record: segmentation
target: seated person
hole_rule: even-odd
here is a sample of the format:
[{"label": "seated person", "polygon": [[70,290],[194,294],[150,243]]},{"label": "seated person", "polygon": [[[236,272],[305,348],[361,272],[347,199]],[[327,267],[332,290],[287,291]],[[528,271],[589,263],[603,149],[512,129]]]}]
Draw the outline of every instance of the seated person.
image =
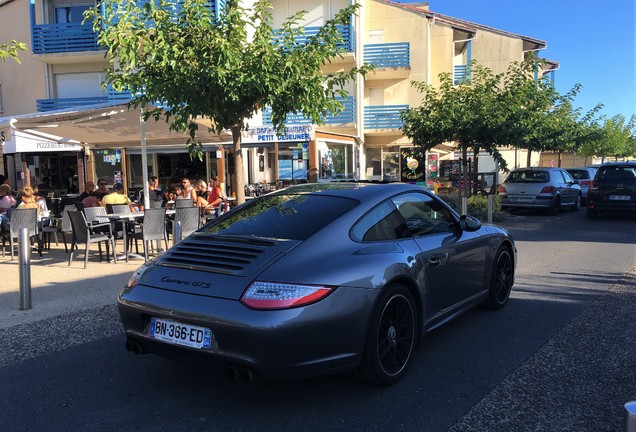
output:
[{"label": "seated person", "polygon": [[[148,178],[149,198],[149,202],[162,203],[157,205],[160,207],[165,207],[168,200],[163,192],[157,188],[159,184],[158,178],[154,176]],[[144,194],[142,189],[139,195],[139,208],[142,212],[144,209]],[[152,203],[150,207],[153,207]]]},{"label": "seated person", "polygon": [[[86,182],[85,187],[85,191],[81,193],[79,197],[78,196],[78,201],[81,202],[86,198],[92,195],[95,191],[95,183],[90,180]],[[102,197],[97,197],[100,198]]]},{"label": "seated person", "polygon": [[8,184],[0,184],[0,224],[3,225],[9,220],[7,213],[7,210],[16,206],[16,200],[13,198],[11,188]]},{"label": "seated person", "polygon": [[99,179],[98,182],[98,187],[97,191],[98,197],[101,200],[104,196],[109,194],[111,193],[108,189],[106,185],[106,180],[104,179]]},{"label": "seated person", "polygon": [[36,200],[36,196],[32,187],[28,186],[24,186],[20,192],[21,203],[17,207],[18,209],[25,208],[33,208],[37,209],[38,217],[41,213],[41,207]]},{"label": "seated person", "polygon": [[98,193],[94,191],[89,195],[88,195],[84,198],[81,201],[85,208],[86,207],[97,207],[101,205],[101,204]]},{"label": "seated person", "polygon": [[137,210],[136,206],[132,202],[125,193],[124,188],[122,183],[116,183],[113,188],[113,193],[104,196],[101,200],[101,206],[112,205],[120,205],[124,204],[128,205],[131,212],[133,212]]}]

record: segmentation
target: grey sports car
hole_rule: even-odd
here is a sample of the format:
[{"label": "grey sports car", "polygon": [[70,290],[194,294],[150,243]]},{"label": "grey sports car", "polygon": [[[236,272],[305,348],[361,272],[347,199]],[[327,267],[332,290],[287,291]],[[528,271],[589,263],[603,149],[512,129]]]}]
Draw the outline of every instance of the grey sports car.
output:
[{"label": "grey sports car", "polygon": [[290,379],[351,370],[361,378],[384,385],[393,384],[404,376],[422,335],[479,303],[497,310],[507,303],[514,280],[516,260],[515,243],[505,229],[483,225],[475,218],[458,215],[434,195],[417,186],[406,184],[329,183],[299,185],[258,197],[217,218],[135,272],[118,298],[120,315],[127,337],[126,348],[138,354],[149,352],[168,357],[204,362],[221,361],[229,377],[248,380],[258,375],[266,379]]}]

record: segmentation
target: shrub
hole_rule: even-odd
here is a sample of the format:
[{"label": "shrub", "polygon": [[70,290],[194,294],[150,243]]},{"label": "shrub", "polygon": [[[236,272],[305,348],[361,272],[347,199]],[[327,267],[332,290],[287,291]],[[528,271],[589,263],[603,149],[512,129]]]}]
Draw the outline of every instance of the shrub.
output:
[{"label": "shrub", "polygon": [[[476,194],[469,197],[467,201],[468,214],[477,218],[483,222],[487,220],[488,202],[488,196]],[[447,188],[439,191],[438,196],[443,200],[458,213],[461,214],[461,203],[459,191],[455,188]],[[502,221],[504,213],[501,209],[501,197],[498,195],[493,195],[493,221]]]}]

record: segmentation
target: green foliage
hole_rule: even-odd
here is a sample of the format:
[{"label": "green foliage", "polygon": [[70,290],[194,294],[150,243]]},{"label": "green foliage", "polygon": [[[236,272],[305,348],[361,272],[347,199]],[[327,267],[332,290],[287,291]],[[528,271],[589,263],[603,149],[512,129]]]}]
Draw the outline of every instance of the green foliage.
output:
[{"label": "green foliage", "polygon": [[21,42],[17,42],[16,40],[12,40],[9,44],[4,43],[0,43],[0,61],[1,59],[4,63],[8,57],[13,58],[17,63],[21,63],[18,55],[18,51],[26,51],[26,44]]},{"label": "green foliage", "polygon": [[[175,9],[173,2],[162,0],[145,3],[141,9],[134,0],[111,0],[106,2],[104,17],[97,8],[87,13],[86,18],[92,20],[100,44],[107,47],[113,71],[108,73],[106,81],[117,90],[127,89],[136,95],[130,105],[136,107],[160,101],[165,107],[147,110],[146,118],[165,119],[173,130],[189,134],[188,147],[196,152],[198,123],[194,119],[208,119],[216,132],[231,129],[234,142],[237,182],[242,182],[242,159],[240,155],[240,131],[257,111],[271,105],[273,126],[279,131],[283,131],[288,113],[301,113],[319,125],[327,112],[337,114],[343,110],[343,104],[334,98],[347,95],[344,87],[350,81],[370,70],[368,66],[335,72],[327,76],[323,74],[323,67],[345,53],[337,26],[348,25],[359,6],[353,5],[340,11],[305,43],[298,43],[296,37],[304,34],[304,28],[299,25],[307,12],[300,11],[291,16],[277,30],[272,27],[272,4],[267,0],[256,0],[250,9],[243,8],[238,0],[228,0],[217,19],[207,6],[208,0],[184,0],[179,9]],[[243,184],[235,184],[238,202],[242,202]]]},{"label": "green foliage", "polygon": [[[482,222],[487,220],[488,213],[488,195],[482,195],[477,194],[470,196],[467,200],[467,206],[468,214],[480,219]],[[461,214],[461,202],[459,189],[455,188],[445,188],[445,191],[440,191],[437,195],[459,214]],[[493,220],[503,220],[503,214],[501,204],[501,197],[498,195],[493,195]]]}]

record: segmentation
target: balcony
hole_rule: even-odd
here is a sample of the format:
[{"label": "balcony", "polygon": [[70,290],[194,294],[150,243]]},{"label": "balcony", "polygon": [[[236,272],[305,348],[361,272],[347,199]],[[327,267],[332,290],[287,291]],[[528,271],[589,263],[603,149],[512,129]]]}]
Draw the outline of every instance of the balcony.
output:
[{"label": "balcony", "polygon": [[98,51],[102,49],[97,42],[97,36],[90,24],[68,23],[64,24],[41,24],[32,26],[32,45],[34,54],[64,53],[84,51]]},{"label": "balcony", "polygon": [[363,61],[376,67],[375,73],[371,73],[366,77],[369,79],[399,79],[408,78],[410,73],[410,42],[399,42],[397,43],[369,44],[364,45],[363,52]]},{"label": "balcony", "polygon": [[36,100],[36,106],[37,112],[44,112],[88,105],[93,105],[107,102],[120,101],[123,103],[127,102],[131,100],[131,96],[130,92],[117,92],[110,88],[109,87],[107,96],[82,97],[72,98],[46,99],[40,99]]},{"label": "balcony", "polygon": [[384,130],[394,130],[402,128],[403,122],[401,115],[402,112],[409,109],[409,105],[384,105],[380,106],[364,106],[364,129],[377,131]]},{"label": "balcony", "polygon": [[[353,97],[349,97],[348,99],[336,98],[344,104],[344,111],[337,115],[329,114],[323,118],[324,124],[333,126],[344,125],[350,125],[355,124],[355,101]],[[289,113],[287,117],[286,125],[293,125],[312,124],[311,120],[305,117],[301,114]],[[265,125],[272,125],[272,111],[271,107],[267,107],[262,113],[263,123]]]},{"label": "balcony", "polygon": [[471,76],[470,75],[470,69],[469,65],[455,65],[453,72],[453,79],[454,85],[470,83]]},{"label": "balcony", "polygon": [[[347,26],[337,25],[338,30],[342,37],[342,43],[338,44],[339,47],[344,49],[348,54],[354,51],[355,42],[354,41],[354,33],[351,25]],[[295,42],[300,45],[306,44],[311,38],[316,36],[321,28],[320,26],[315,26],[313,27],[304,27],[304,35],[295,38]],[[279,39],[275,34],[275,40]]]}]

